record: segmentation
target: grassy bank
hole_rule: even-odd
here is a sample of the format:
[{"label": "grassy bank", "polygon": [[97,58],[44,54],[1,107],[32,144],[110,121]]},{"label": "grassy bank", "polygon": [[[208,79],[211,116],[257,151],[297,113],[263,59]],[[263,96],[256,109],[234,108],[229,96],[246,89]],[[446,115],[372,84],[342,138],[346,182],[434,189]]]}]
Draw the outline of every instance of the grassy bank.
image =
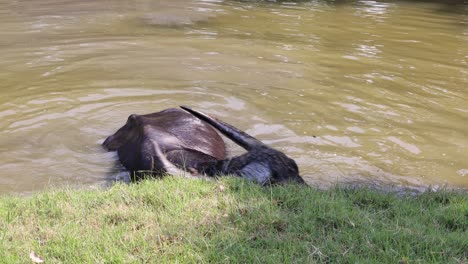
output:
[{"label": "grassy bank", "polygon": [[393,263],[468,263],[468,199],[466,194],[445,192],[424,194],[414,197],[398,197],[369,190],[350,190],[336,189],[325,191],[293,185],[263,188],[241,180],[233,179],[224,179],[218,182],[169,178],[162,180],[148,181],[130,185],[117,185],[106,191],[49,191],[26,198],[6,196],[0,198],[0,263],[30,263],[30,252],[34,251],[48,263],[159,263],[163,262],[196,263],[212,262],[231,263]]}]

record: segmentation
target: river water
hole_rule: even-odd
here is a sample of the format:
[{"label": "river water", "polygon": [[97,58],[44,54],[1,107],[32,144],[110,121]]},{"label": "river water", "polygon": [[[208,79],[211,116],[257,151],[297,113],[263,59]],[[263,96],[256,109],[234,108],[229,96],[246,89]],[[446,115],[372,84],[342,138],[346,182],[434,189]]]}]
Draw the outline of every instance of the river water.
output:
[{"label": "river water", "polygon": [[[374,185],[419,188],[445,185],[468,189],[468,5],[460,1],[440,4],[435,1],[314,1],[277,3],[253,1],[191,0],[107,0],[99,1],[5,0],[0,6],[0,193],[28,193],[52,186],[80,186],[95,188],[106,184],[114,176],[116,155],[103,150],[99,144],[124,123],[130,113],[146,114],[181,105],[188,105],[211,114],[244,130],[295,159],[305,180],[310,184],[325,187],[337,183],[369,183]],[[230,154],[238,154],[241,150],[234,148]]]}]

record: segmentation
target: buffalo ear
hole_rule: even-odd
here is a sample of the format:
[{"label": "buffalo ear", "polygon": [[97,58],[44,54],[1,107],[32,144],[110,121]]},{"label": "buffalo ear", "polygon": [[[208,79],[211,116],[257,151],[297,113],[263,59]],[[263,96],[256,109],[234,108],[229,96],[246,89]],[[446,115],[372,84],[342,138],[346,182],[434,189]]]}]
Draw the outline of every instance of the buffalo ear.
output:
[{"label": "buffalo ear", "polygon": [[129,115],[129,116],[127,120],[127,124],[133,126],[139,125],[141,120],[140,121],[140,116],[136,114],[133,114]]}]

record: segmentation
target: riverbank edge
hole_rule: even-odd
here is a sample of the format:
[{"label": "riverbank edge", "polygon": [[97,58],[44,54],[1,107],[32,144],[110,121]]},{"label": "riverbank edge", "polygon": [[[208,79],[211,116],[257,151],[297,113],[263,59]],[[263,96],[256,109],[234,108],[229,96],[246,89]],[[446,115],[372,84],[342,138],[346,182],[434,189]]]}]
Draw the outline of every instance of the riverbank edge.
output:
[{"label": "riverbank edge", "polygon": [[273,263],[466,263],[468,258],[468,197],[466,193],[454,191],[426,192],[416,196],[404,196],[363,188],[351,189],[337,187],[326,190],[296,185],[264,187],[239,179],[223,178],[218,181],[194,180],[182,178],[168,177],[161,180],[146,180],[136,184],[117,184],[106,190],[83,190],[63,189],[43,191],[30,197],[0,196],[0,263],[31,263],[30,254],[34,252],[48,263]]}]

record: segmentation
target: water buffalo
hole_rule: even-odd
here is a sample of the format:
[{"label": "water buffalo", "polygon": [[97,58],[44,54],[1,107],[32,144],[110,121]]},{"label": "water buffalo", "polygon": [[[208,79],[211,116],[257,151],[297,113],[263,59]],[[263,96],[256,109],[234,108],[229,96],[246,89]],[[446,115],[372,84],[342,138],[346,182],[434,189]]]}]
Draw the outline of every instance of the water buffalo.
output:
[{"label": "water buffalo", "polygon": [[209,125],[185,111],[177,108],[171,108],[159,112],[143,115],[132,114],[128,118],[126,124],[102,143],[103,147],[110,151],[117,150],[119,159],[123,166],[133,174],[132,179],[137,180],[146,175],[160,176],[166,173],[177,175],[186,174],[183,172],[197,168],[199,163],[215,162],[226,158],[226,150],[224,141],[218,133]]},{"label": "water buffalo", "polygon": [[248,151],[244,155],[222,160],[212,160],[196,164],[195,170],[208,176],[223,175],[234,175],[246,178],[257,182],[262,185],[273,183],[293,182],[306,184],[299,174],[298,166],[295,161],[287,156],[283,153],[268,146],[257,139],[225,122],[215,119],[205,114],[185,106],[180,107],[211,125],[227,137]]}]

